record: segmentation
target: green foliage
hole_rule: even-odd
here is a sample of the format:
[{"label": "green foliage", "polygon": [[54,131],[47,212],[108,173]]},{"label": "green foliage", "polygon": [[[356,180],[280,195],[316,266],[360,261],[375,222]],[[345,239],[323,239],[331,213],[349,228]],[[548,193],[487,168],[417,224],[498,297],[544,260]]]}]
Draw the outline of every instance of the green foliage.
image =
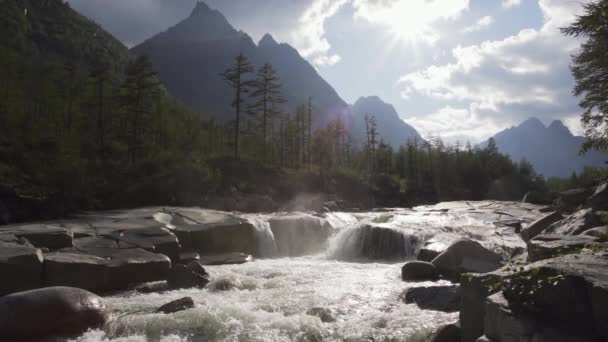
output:
[{"label": "green foliage", "polygon": [[573,36],[587,38],[582,45],[580,52],[573,57],[572,71],[576,81],[574,95],[584,97],[580,104],[584,111],[582,118],[582,122],[585,129],[585,135],[587,139],[582,149],[583,152],[593,149],[598,150],[608,150],[608,103],[606,99],[608,95],[608,42],[606,38],[608,34],[608,0],[602,0],[589,3],[584,5],[585,12],[570,26],[562,29],[564,34]]}]

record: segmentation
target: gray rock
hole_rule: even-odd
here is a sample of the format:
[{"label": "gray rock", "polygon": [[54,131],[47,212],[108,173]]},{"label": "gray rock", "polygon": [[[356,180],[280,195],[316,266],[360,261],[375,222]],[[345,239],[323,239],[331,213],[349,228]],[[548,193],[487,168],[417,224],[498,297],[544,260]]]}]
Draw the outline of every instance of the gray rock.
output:
[{"label": "gray rock", "polygon": [[402,297],[403,301],[407,304],[416,303],[421,309],[448,312],[456,312],[460,310],[462,298],[460,286],[434,286],[430,287],[425,287],[411,288],[405,291]]},{"label": "gray rock", "polygon": [[511,311],[508,303],[501,291],[487,298],[485,311],[484,332],[488,339],[499,341],[507,341],[511,340],[518,341],[531,341],[537,328],[535,320],[515,316]]},{"label": "gray rock", "polygon": [[404,264],[402,268],[402,279],[405,281],[433,281],[439,279],[439,274],[436,268],[433,264],[429,262],[417,261],[411,261]]},{"label": "gray rock", "polygon": [[34,248],[7,243],[0,243],[0,296],[3,295],[20,291],[29,290],[41,287],[42,283],[43,269],[43,256],[41,250]]},{"label": "gray rock", "polygon": [[65,285],[78,286],[96,292],[102,292],[114,290],[124,290],[134,285],[167,279],[171,266],[171,262],[167,256],[159,254],[155,254],[139,249],[91,248],[82,251],[72,250],[60,251],[49,255],[49,261],[45,265],[45,282],[47,286],[54,285]]},{"label": "gray rock", "polygon": [[73,240],[73,245],[75,249],[80,250],[85,250],[89,248],[118,248],[118,245],[116,241],[102,236],[94,236],[90,237],[77,238]]},{"label": "gray rock", "polygon": [[331,323],[336,321],[336,319],[333,315],[330,309],[323,308],[317,307],[315,307],[310,309],[305,313],[308,314],[306,315],[319,317],[320,320],[324,323]]},{"label": "gray rock", "polygon": [[440,248],[440,244],[432,243],[426,245],[419,250],[417,254],[417,260],[422,261],[430,262],[440,254],[445,251],[446,248]]},{"label": "gray rock", "polygon": [[594,193],[587,199],[587,204],[594,209],[599,210],[608,210],[608,181],[600,185],[596,188]]},{"label": "gray rock", "polygon": [[177,237],[168,229],[160,227],[151,227],[147,228],[143,228],[127,230],[119,234],[118,239],[121,243],[123,247],[136,247],[155,253],[163,254],[169,257],[173,261],[179,260],[179,258],[181,247]]},{"label": "gray rock", "polygon": [[105,324],[108,317],[105,307],[101,298],[89,292],[79,289],[63,287],[53,287],[16,293],[0,298],[0,341],[30,341],[55,337],[75,337],[90,329],[98,328]]},{"label": "gray rock", "polygon": [[58,225],[52,224],[27,224],[25,225],[16,225],[1,227],[0,229],[6,233],[12,234],[18,238],[25,238],[37,248],[47,248],[50,250],[55,250],[72,246],[73,235],[71,231]]},{"label": "gray rock", "polygon": [[559,212],[553,212],[537,220],[525,228],[521,231],[521,235],[524,241],[528,241],[540,234],[550,226],[556,222],[560,221],[563,217]]},{"label": "gray rock", "polygon": [[259,255],[258,246],[258,238],[256,232],[256,228],[245,220],[236,217],[228,216],[223,216],[216,222],[181,225],[174,229],[173,231],[186,250],[193,250],[202,255],[219,255],[228,253],[239,252],[255,255]]},{"label": "gray rock", "polygon": [[429,341],[432,342],[461,342],[461,327],[457,322],[452,324],[444,325],[437,330],[431,337]]},{"label": "gray rock", "polygon": [[210,281],[210,277],[206,270],[196,261],[187,265],[179,264],[175,264],[172,268],[167,281],[169,288],[173,289],[194,288],[192,287],[204,288]]},{"label": "gray rock", "polygon": [[46,255],[44,263],[45,275],[44,286],[66,286],[79,288],[95,292],[108,289],[108,278],[109,260],[91,255],[84,254],[77,252],[55,252]]},{"label": "gray rock", "polygon": [[239,264],[246,263],[252,261],[253,257],[250,255],[242,253],[230,253],[228,254],[218,255],[204,256],[200,256],[198,262],[202,265],[209,265],[207,266],[216,265]]},{"label": "gray rock", "polygon": [[583,234],[581,235],[590,236],[597,238],[601,241],[607,241],[608,239],[608,226],[600,226],[602,227],[598,227],[590,229],[582,233]]},{"label": "gray rock", "polygon": [[466,239],[461,239],[452,244],[447,250],[435,258],[432,263],[437,269],[441,275],[451,279],[458,279],[462,273],[470,272],[481,273],[491,272],[501,267],[501,257],[497,254],[487,249],[477,242]]},{"label": "gray rock", "polygon": [[179,299],[175,300],[163,305],[157,309],[157,312],[168,314],[174,313],[194,308],[195,304],[191,297],[186,297]]},{"label": "gray rock", "polygon": [[462,294],[462,301],[460,315],[460,321],[462,328],[463,342],[475,342],[478,338],[484,334],[485,303],[487,297],[499,291],[496,285],[500,283],[504,277],[509,275],[501,269],[492,273],[480,274],[466,274],[462,276],[460,281]]},{"label": "gray rock", "polygon": [[572,189],[560,192],[557,204],[560,210],[568,212],[574,211],[584,204],[588,197],[593,194],[593,189],[578,188],[580,189]]},{"label": "gray rock", "polygon": [[566,254],[578,253],[586,246],[594,243],[599,240],[595,237],[584,235],[569,236],[567,235],[540,235],[528,242],[528,261],[533,262],[556,257]]},{"label": "gray rock", "polygon": [[576,212],[562,220],[554,223],[547,228],[543,233],[548,234],[578,235],[589,229],[596,227],[601,225],[601,221],[598,215],[591,209],[583,209]]}]

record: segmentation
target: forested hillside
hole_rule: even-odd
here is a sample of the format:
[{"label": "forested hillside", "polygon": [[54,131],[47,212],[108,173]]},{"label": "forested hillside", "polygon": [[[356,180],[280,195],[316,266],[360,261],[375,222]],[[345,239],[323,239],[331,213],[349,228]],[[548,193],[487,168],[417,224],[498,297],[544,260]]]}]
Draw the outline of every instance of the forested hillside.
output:
[{"label": "forested hillside", "polygon": [[[131,57],[126,47],[93,22],[75,12],[61,0],[1,0],[0,15],[7,24],[0,37],[0,127],[4,133],[0,137],[0,211],[9,212],[10,218],[2,213],[3,221],[60,216],[75,210],[160,205],[197,205],[221,209],[246,211],[275,210],[300,201],[301,194],[313,194],[318,203],[307,203],[304,208],[318,208],[327,200],[343,200],[344,208],[362,208],[376,206],[404,206],[453,199],[480,199],[498,195],[503,199],[520,199],[527,190],[544,190],[544,182],[527,163],[514,163],[491,146],[484,149],[445,145],[440,141],[404,140],[398,149],[384,142],[374,113],[369,113],[362,145],[355,144],[348,123],[339,116],[318,128],[312,123],[320,114],[312,99],[278,117],[275,105],[284,101],[285,85],[271,62],[257,67],[244,55],[235,55],[222,62],[226,67],[213,71],[220,76],[213,86],[234,94],[224,99],[229,110],[224,121],[215,121],[203,112],[192,111],[172,98],[157,77],[154,66],[146,56]],[[510,192],[495,191],[506,185]]]}]

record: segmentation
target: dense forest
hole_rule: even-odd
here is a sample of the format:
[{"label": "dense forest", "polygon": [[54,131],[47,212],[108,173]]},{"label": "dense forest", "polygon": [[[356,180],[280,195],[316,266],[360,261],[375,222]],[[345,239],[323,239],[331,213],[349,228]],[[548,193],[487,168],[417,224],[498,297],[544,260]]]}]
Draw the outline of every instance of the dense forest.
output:
[{"label": "dense forest", "polygon": [[[377,131],[373,112],[366,117],[367,142],[360,146],[354,145],[348,126],[340,119],[323,128],[313,130],[311,122],[315,115],[314,97],[291,113],[284,111],[280,79],[269,63],[255,71],[244,55],[235,56],[233,68],[218,71],[217,85],[234,89],[234,121],[220,122],[185,107],[171,97],[157,78],[153,65],[145,56],[133,58],[122,44],[91,21],[79,15],[61,0],[2,0],[0,20],[7,25],[0,33],[0,173],[0,199],[17,218],[29,216],[57,216],[76,210],[151,205],[193,205],[242,210],[273,210],[302,193],[324,194],[324,199],[343,200],[346,207],[403,206],[447,200],[488,198],[520,200],[527,191],[547,192],[547,183],[526,160],[514,161],[499,153],[493,141],[484,149],[461,144],[447,145],[437,138],[405,141],[397,151],[385,143]],[[257,196],[250,206],[243,203],[250,196]],[[554,180],[548,183],[562,188],[563,181]]]}]

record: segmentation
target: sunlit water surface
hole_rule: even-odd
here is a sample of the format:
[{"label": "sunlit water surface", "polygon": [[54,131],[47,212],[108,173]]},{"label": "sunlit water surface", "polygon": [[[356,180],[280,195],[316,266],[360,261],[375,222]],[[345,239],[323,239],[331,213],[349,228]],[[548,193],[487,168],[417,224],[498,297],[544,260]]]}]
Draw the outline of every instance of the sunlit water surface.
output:
[{"label": "sunlit water surface", "polygon": [[[207,268],[214,280],[204,290],[192,289],[168,292],[161,294],[145,294],[131,293],[107,298],[106,302],[114,313],[112,323],[103,330],[89,332],[75,341],[81,342],[200,341],[422,341],[432,329],[442,324],[456,320],[457,314],[420,310],[416,305],[404,304],[399,297],[407,287],[412,285],[400,280],[400,268],[402,264],[352,263],[328,260],[323,256],[261,260],[241,265],[211,266]],[[196,308],[173,314],[157,314],[151,312],[163,304],[185,296],[191,296],[197,304]],[[306,314],[312,308],[330,309],[336,322],[323,323],[320,318]],[[437,285],[442,283],[419,283],[415,286]]]}]

